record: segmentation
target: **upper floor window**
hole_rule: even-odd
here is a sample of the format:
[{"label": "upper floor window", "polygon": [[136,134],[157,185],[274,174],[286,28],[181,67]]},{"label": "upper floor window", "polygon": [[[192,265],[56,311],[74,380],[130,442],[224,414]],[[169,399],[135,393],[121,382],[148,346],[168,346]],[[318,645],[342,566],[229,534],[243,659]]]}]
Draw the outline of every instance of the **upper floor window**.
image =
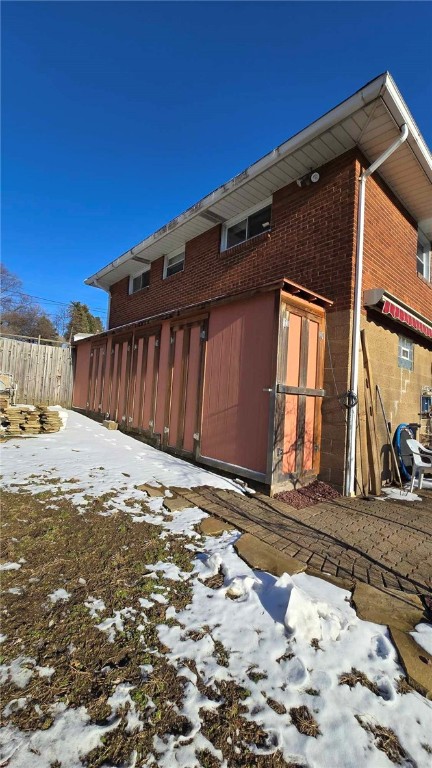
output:
[{"label": "upper floor window", "polygon": [[221,250],[225,250],[240,244],[250,239],[271,229],[272,200],[271,198],[254,207],[242,214],[226,222],[223,228],[222,235]]},{"label": "upper floor window", "polygon": [[164,279],[168,277],[184,270],[185,256],[184,248],[174,252],[165,256],[164,269],[163,275]]},{"label": "upper floor window", "polygon": [[150,282],[150,267],[149,267],[139,274],[135,276],[130,276],[129,291],[130,294],[137,292],[144,288],[148,287]]},{"label": "upper floor window", "polygon": [[417,273],[430,282],[431,280],[431,245],[423,233],[419,230],[418,234],[417,255]]}]

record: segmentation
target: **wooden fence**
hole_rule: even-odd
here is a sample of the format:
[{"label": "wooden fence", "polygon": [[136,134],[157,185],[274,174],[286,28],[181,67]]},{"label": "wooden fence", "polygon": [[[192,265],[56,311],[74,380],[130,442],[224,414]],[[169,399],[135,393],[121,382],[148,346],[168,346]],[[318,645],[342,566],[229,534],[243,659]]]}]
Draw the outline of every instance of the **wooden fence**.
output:
[{"label": "wooden fence", "polygon": [[72,354],[70,345],[55,345],[35,339],[33,343],[19,339],[0,336],[0,373],[11,374],[14,382],[17,386],[16,403],[29,404],[60,405],[67,408],[71,407],[72,399],[73,375]]}]

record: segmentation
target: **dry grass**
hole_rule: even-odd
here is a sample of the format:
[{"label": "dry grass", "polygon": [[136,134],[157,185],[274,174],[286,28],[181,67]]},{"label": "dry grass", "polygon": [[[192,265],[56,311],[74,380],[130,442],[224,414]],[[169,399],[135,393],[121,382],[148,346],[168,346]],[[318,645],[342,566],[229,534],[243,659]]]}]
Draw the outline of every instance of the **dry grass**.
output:
[{"label": "dry grass", "polygon": [[[25,731],[48,729],[53,725],[49,707],[60,700],[71,708],[86,706],[92,724],[106,725],[112,713],[107,701],[120,683],[132,684],[131,697],[144,726],[143,731],[127,732],[127,707],[120,711],[120,725],[104,736],[103,743],[86,757],[88,768],[100,768],[105,765],[129,765],[133,750],[137,751],[137,765],[144,764],[152,753],[154,735],[166,740],[172,735],[188,738],[192,724],[181,714],[187,682],[167,660],[167,649],[160,643],[156,627],[161,624],[179,623],[165,618],[166,606],[158,603],[145,610],[148,621],[138,630],[140,606],[138,599],[169,588],[169,604],[180,610],[190,603],[192,593],[188,581],[171,581],[156,573],[149,575],[146,565],[160,561],[175,563],[184,572],[192,571],[194,554],[185,548],[186,539],[180,535],[161,538],[161,527],[142,522],[137,524],[126,514],[113,511],[110,516],[101,516],[113,502],[114,494],[109,490],[98,499],[93,499],[83,515],[65,498],[58,483],[50,479],[50,490],[31,495],[22,485],[13,493],[4,493],[2,515],[3,557],[10,561],[26,560],[25,567],[2,573],[3,589],[21,587],[22,595],[4,594],[2,631],[8,637],[1,647],[1,662],[8,664],[19,655],[31,656],[37,665],[55,667],[52,678],[42,678],[34,674],[27,688],[18,690],[10,679],[2,691],[3,703],[24,695],[29,697],[25,707],[12,713],[4,720]],[[222,753],[227,765],[244,768],[301,768],[285,761],[275,746],[272,754],[268,735],[257,723],[250,720],[245,702],[251,692],[232,682],[219,682],[211,686],[204,684],[192,659],[183,661],[196,675],[198,691],[208,699],[218,702],[217,711],[201,710],[202,731]],[[136,621],[126,621],[113,642],[94,625],[127,606],[137,610]],[[103,600],[107,609],[93,618],[84,604],[90,595]],[[229,653],[220,641],[214,639],[214,655],[218,665],[229,666]],[[52,603],[46,597],[61,586],[71,594],[69,600]],[[189,631],[182,626],[186,636],[197,641],[211,631],[204,625]],[[216,768],[212,754],[204,751],[199,754],[203,768]],[[154,668],[144,680],[139,666],[150,664]],[[286,715],[285,706],[270,701],[276,711]],[[224,581],[221,573],[214,577],[213,586]],[[265,755],[255,754],[253,746],[267,750]],[[258,670],[250,670],[258,681],[264,675]],[[57,509],[48,509],[51,501],[57,505]]]},{"label": "dry grass", "polygon": [[356,715],[356,718],[362,728],[373,735],[375,740],[375,745],[379,750],[384,752],[390,761],[399,765],[405,764],[414,767],[414,763],[401,745],[397,736],[393,730],[377,724],[372,724],[363,720],[360,716]]},{"label": "dry grass", "polygon": [[287,711],[285,706],[279,702],[271,698],[267,698],[267,703],[277,714],[281,715],[286,714]]},{"label": "dry grass", "polygon": [[402,676],[400,676],[396,681],[396,689],[397,693],[402,695],[410,693],[414,692],[412,688],[409,684],[406,678]]},{"label": "dry grass", "polygon": [[289,713],[293,724],[301,734],[316,738],[321,732],[317,723],[307,706],[302,705],[298,707],[289,709]]},{"label": "dry grass", "polygon": [[[185,683],[165,658],[166,648],[159,642],[156,626],[165,620],[166,606],[156,603],[146,610],[148,621],[141,630],[137,629],[138,620],[125,622],[123,631],[118,632],[114,644],[94,624],[129,605],[140,615],[139,597],[149,597],[152,592],[162,593],[168,585],[170,603],[180,610],[191,601],[191,589],[187,581],[169,581],[155,574],[148,576],[146,565],[161,560],[174,563],[186,572],[191,570],[193,554],[184,547],[186,540],[181,536],[160,538],[161,528],[155,525],[134,522],[121,512],[104,518],[97,514],[113,493],[107,493],[93,503],[86,515],[79,515],[73,505],[58,494],[54,496],[57,507],[54,511],[47,506],[53,497],[53,491],[30,495],[21,487],[20,493],[2,493],[2,520],[3,558],[14,561],[24,558],[26,562],[21,569],[2,573],[2,589],[21,588],[21,595],[5,592],[3,599],[2,631],[8,637],[1,647],[1,663],[7,664],[20,655],[31,657],[38,666],[56,668],[51,678],[42,678],[34,674],[25,690],[18,689],[10,679],[3,685],[2,702],[25,695],[28,699],[25,708],[12,712],[7,721],[25,731],[50,728],[53,723],[49,708],[59,700],[71,708],[86,706],[92,722],[104,725],[112,712],[107,702],[119,683],[126,682],[135,686],[132,697],[145,727],[141,733],[126,733],[126,710],[122,713],[120,726],[104,736],[104,744],[88,756],[88,765],[95,768],[105,764],[127,764],[134,748],[142,759],[152,751],[154,734],[186,733],[190,725],[175,710],[182,705]],[[90,595],[102,599],[107,607],[99,618],[91,616],[84,604]],[[52,603],[47,596],[61,586],[71,594],[69,600]],[[154,671],[143,681],[140,667],[151,663]],[[149,698],[155,703],[155,710],[147,707]]]},{"label": "dry grass", "polygon": [[374,683],[362,672],[353,667],[352,668],[350,673],[344,673],[339,676],[339,685],[347,685],[351,688],[355,687],[356,684],[359,684],[365,687],[378,696],[379,692],[378,686]]},{"label": "dry grass", "polygon": [[[249,691],[239,686],[234,681],[220,681],[217,685],[220,696],[220,704],[217,710],[201,710],[202,732],[213,744],[216,748],[221,750],[229,768],[302,768],[302,766],[286,762],[279,751],[263,755],[251,750],[252,746],[259,749],[268,749],[269,744],[267,733],[256,723],[244,717],[249,712],[243,702],[249,695]],[[208,752],[200,752],[200,761],[203,768],[217,768],[216,764]]]},{"label": "dry grass", "polygon": [[218,573],[211,577],[205,580],[205,585],[210,588],[215,590],[221,588],[224,584],[224,574],[220,571]]}]

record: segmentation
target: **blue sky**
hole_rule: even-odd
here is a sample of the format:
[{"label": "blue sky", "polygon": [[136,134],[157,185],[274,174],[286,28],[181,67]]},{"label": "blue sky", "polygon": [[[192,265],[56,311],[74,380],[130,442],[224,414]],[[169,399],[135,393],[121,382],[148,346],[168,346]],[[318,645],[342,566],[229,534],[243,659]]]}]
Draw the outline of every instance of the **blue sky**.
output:
[{"label": "blue sky", "polygon": [[[27,293],[57,302],[84,301],[94,310],[106,308],[106,293],[83,285],[83,280],[212,190],[348,96],[373,77],[388,69],[392,73],[428,144],[432,146],[432,74],[427,30],[432,28],[432,4],[420,2],[304,2],[175,2],[146,3],[142,2],[2,2],[2,252],[5,265],[21,277]],[[42,302],[46,311],[55,312],[60,305]]]}]

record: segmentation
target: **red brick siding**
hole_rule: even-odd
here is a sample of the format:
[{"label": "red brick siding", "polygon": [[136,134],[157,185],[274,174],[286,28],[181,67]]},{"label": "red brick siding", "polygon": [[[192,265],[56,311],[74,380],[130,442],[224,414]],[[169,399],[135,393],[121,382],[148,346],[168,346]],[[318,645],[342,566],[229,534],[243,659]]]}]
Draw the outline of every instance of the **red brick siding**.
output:
[{"label": "red brick siding", "polygon": [[[319,183],[302,189],[293,183],[273,194],[272,232],[224,252],[220,252],[220,226],[215,227],[186,244],[185,271],[163,280],[163,259],[153,262],[151,269],[150,287],[134,295],[128,295],[129,279],[125,278],[111,287],[110,327],[114,327],[162,312],[183,307],[237,291],[251,289],[281,277],[287,277],[334,301],[333,311],[352,309],[358,188],[357,180],[361,170],[361,156],[354,150],[321,167]],[[376,173],[367,183],[366,197],[363,289],[382,287],[426,316],[431,316],[432,289],[416,272],[417,226]]]},{"label": "red brick siding", "polygon": [[[417,225],[394,196],[379,176],[376,174],[368,179],[366,187],[363,289],[367,289],[383,287],[397,298],[432,320],[432,287],[417,275],[416,264],[417,238]],[[358,164],[359,175],[362,167]]]},{"label": "red brick siding", "polygon": [[162,312],[186,306],[232,292],[251,289],[281,277],[287,277],[333,300],[335,310],[349,308],[352,298],[354,239],[355,235],[356,161],[354,152],[348,152],[320,169],[321,180],[317,184],[301,189],[294,183],[276,192],[273,197],[272,232],[220,254],[220,226],[215,227],[186,244],[185,271],[163,280],[163,259],[154,262],[151,268],[150,287],[134,295],[128,295],[128,277],[111,286],[110,327],[114,327]]}]

